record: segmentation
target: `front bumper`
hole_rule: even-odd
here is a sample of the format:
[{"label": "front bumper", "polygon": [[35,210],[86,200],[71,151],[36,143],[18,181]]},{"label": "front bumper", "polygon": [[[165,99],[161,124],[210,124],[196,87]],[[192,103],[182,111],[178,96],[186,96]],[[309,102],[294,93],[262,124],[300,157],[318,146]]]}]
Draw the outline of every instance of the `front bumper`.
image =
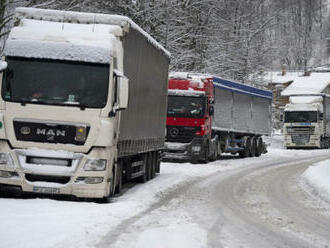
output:
[{"label": "front bumper", "polygon": [[190,143],[186,143],[168,142],[165,143],[165,151],[163,159],[165,161],[177,160],[188,161],[196,161],[205,159],[207,157],[206,153],[207,151],[206,146],[207,148],[207,139],[205,138],[194,138]]},{"label": "front bumper", "polygon": [[[101,198],[109,194],[109,184],[111,176],[111,165],[108,161],[107,169],[103,171],[85,171],[83,168],[87,160],[90,156],[84,154],[62,151],[55,151],[36,149],[15,149],[8,151],[12,160],[10,164],[0,164],[0,185],[7,187],[12,185],[15,188],[20,188],[22,192],[26,192],[57,195],[70,195],[78,197],[91,198]],[[30,157],[41,159],[45,163],[31,163]],[[71,161],[69,166],[58,165],[56,161]],[[89,180],[94,179],[94,184]]]},{"label": "front bumper", "polygon": [[321,146],[320,137],[317,135],[285,135],[284,146],[287,148],[321,148]]}]

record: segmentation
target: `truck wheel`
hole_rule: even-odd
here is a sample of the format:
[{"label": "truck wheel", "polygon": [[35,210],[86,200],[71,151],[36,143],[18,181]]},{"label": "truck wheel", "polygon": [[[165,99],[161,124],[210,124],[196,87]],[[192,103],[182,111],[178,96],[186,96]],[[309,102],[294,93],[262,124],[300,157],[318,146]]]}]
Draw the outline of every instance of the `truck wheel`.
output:
[{"label": "truck wheel", "polygon": [[256,149],[257,151],[257,141],[255,137],[252,137],[251,140],[250,156],[251,157],[255,157],[257,152]]},{"label": "truck wheel", "polygon": [[220,159],[222,152],[221,148],[221,144],[220,140],[218,140],[216,150],[217,148],[217,159]]},{"label": "truck wheel", "polygon": [[161,164],[160,159],[160,154],[157,150],[156,155],[157,162],[156,165],[156,173],[160,173],[160,162]]},{"label": "truck wheel", "polygon": [[151,153],[151,157],[150,172],[150,177],[152,180],[155,176],[156,174],[156,152],[151,152],[150,155]]},{"label": "truck wheel", "polygon": [[150,152],[148,153],[147,172],[147,181],[151,180],[152,178],[152,163],[153,159],[152,152]]},{"label": "truck wheel", "polygon": [[115,176],[113,172],[112,175],[112,176],[110,184],[110,188],[108,196],[106,196],[102,198],[97,198],[96,197],[95,202],[100,203],[110,203],[112,200],[112,198],[114,195],[115,190],[114,177]]},{"label": "truck wheel", "polygon": [[258,157],[262,154],[263,150],[263,141],[261,137],[260,137],[256,139],[256,151],[255,156]]},{"label": "truck wheel", "polygon": [[217,152],[217,141],[213,148],[212,151],[213,149],[212,155],[210,157],[210,161],[216,161],[218,155]]},{"label": "truck wheel", "polygon": [[116,180],[117,178],[116,183],[117,183],[115,189],[115,194],[120,194],[122,189],[122,181],[123,177],[122,176],[123,166],[123,162],[124,161],[120,160],[118,162],[116,174]]}]

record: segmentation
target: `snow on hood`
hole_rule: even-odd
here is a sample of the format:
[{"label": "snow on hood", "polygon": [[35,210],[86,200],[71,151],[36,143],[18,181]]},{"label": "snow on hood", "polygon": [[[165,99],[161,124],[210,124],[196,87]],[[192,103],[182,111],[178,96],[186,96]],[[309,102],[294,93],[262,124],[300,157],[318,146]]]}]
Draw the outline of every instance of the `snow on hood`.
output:
[{"label": "snow on hood", "polygon": [[281,95],[284,96],[294,95],[299,94],[310,94],[321,93],[329,86],[330,82],[330,73],[313,73],[309,76],[301,76],[294,79],[293,83],[284,90],[283,91]]},{"label": "snow on hood", "polygon": [[95,25],[99,24],[110,25],[115,25],[122,28],[126,31],[131,27],[139,32],[144,36],[145,36],[150,43],[169,57],[172,55],[160,44],[146,32],[142,29],[135,23],[129,18],[125,16],[104,14],[89,13],[68,11],[54,10],[43,9],[33,8],[27,8],[21,7],[16,9],[16,17],[20,19],[33,19],[49,21],[64,23],[74,23]]},{"label": "snow on hood", "polygon": [[[51,22],[25,19],[21,22],[21,26],[14,27],[11,31],[5,46],[4,55],[7,56],[15,56],[31,58],[41,58],[65,60],[89,62],[106,64],[110,62],[111,56],[114,55],[113,46],[115,40],[115,36],[109,32],[113,30],[118,33],[120,31],[111,26],[107,27],[104,25],[82,25],[66,23]],[[109,31],[105,32],[106,28]]]}]

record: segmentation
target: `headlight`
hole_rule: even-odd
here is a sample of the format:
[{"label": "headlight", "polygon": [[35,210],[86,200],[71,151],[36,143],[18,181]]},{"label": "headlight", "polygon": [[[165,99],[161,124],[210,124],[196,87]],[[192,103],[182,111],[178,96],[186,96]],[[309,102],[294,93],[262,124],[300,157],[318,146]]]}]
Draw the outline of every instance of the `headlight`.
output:
[{"label": "headlight", "polygon": [[195,152],[200,152],[201,148],[200,146],[192,146],[192,151]]},{"label": "headlight", "polygon": [[0,177],[5,178],[19,177],[19,175],[15,172],[4,171],[0,170]]},{"label": "headlight", "polygon": [[13,167],[13,162],[11,157],[9,153],[0,153],[0,166],[3,165],[7,165]]},{"label": "headlight", "polygon": [[94,184],[98,184],[103,182],[103,177],[80,177],[76,179],[76,183]]},{"label": "headlight", "polygon": [[107,161],[108,160],[102,159],[88,159],[84,166],[84,170],[87,171],[104,171],[106,169]]}]

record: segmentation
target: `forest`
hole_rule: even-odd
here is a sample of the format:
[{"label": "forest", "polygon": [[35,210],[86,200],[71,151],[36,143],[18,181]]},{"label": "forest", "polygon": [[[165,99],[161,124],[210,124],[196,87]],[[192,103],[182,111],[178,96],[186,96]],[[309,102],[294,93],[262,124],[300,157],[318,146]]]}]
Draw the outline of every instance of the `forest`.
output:
[{"label": "forest", "polygon": [[328,0],[176,0],[119,0],[115,1],[95,0],[1,0],[0,7],[0,33],[2,46],[12,24],[14,8],[19,6],[114,14],[127,15],[171,52],[171,70],[208,73],[250,84],[266,71],[279,70],[284,63],[289,70],[306,70],[327,63],[329,54],[327,42],[330,20],[328,14]]}]

